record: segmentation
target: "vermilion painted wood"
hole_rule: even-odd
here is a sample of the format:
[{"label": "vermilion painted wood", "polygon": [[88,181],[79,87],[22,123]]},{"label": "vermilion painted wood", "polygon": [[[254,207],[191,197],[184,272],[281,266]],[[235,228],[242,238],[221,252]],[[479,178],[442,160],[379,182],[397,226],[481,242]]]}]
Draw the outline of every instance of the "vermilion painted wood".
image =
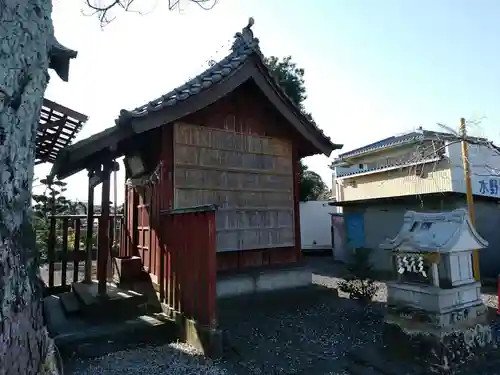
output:
[{"label": "vermilion painted wood", "polygon": [[215,212],[195,212],[191,213],[180,213],[161,215],[162,229],[162,239],[165,243],[165,247],[163,263],[165,267],[164,273],[165,277],[164,286],[165,302],[173,309],[182,313],[187,318],[192,319],[203,325],[210,325],[216,323],[216,271]]},{"label": "vermilion painted wood", "polygon": [[205,214],[207,217],[207,228],[205,229],[207,232],[207,246],[206,255],[207,257],[205,266],[207,279],[205,296],[207,298],[205,310],[207,314],[206,318],[201,320],[205,324],[212,328],[216,328],[217,324],[216,297],[217,299],[216,284],[217,271],[216,248],[216,221],[215,212],[210,212]]},{"label": "vermilion painted wood", "polygon": [[[202,254],[206,247],[206,243],[204,241],[204,236],[199,235],[193,236],[194,242],[190,252],[190,260],[192,267],[196,272],[191,273],[192,280],[191,291],[193,298],[191,299],[192,303],[191,307],[193,316],[201,316],[204,308],[203,304],[201,303],[202,293],[203,295],[204,273],[202,272],[203,263],[201,262]],[[202,226],[206,215],[200,214],[195,214],[195,225],[197,228]]]}]

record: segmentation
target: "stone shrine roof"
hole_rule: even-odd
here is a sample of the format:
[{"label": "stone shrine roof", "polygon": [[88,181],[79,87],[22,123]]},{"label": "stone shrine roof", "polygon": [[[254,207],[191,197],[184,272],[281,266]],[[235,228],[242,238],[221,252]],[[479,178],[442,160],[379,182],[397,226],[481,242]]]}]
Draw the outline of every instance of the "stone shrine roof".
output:
[{"label": "stone shrine roof", "polygon": [[382,249],[407,252],[437,252],[444,253],[457,252],[484,248],[488,246],[488,242],[479,235],[472,224],[469,218],[468,211],[464,209],[459,209],[449,212],[432,213],[409,211],[405,214],[402,228],[395,238],[388,239],[379,246]]}]

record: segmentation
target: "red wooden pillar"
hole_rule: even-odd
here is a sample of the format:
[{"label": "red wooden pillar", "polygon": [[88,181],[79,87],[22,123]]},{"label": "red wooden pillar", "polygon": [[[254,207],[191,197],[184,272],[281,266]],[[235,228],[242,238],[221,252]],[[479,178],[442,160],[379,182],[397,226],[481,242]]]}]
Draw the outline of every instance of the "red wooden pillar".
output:
[{"label": "red wooden pillar", "polygon": [[124,200],[122,216],[120,220],[120,234],[121,238],[120,243],[120,248],[119,255],[123,257],[130,256],[132,255],[129,249],[129,232],[130,228],[128,226],[128,222],[130,214],[129,213],[129,188],[127,185],[127,177],[128,179],[127,171],[125,171],[124,197]]},{"label": "red wooden pillar", "polygon": [[301,239],[300,218],[300,159],[296,145],[294,143],[292,157],[293,161],[292,168],[294,181],[293,182],[294,215],[295,247],[296,253],[296,260],[300,261],[302,257]]},{"label": "red wooden pillar", "polygon": [[215,205],[214,210],[206,214],[207,222],[207,226],[205,230],[207,231],[207,256],[206,260],[207,276],[207,284],[206,288],[207,298],[206,302],[207,306],[207,322],[210,328],[217,328],[217,292],[216,279],[217,271],[216,254],[217,250],[216,237],[216,228]]},{"label": "red wooden pillar", "polygon": [[99,296],[106,296],[107,268],[109,258],[110,246],[109,226],[110,222],[110,177],[112,169],[112,163],[108,163],[102,166],[102,178],[101,215],[99,220],[98,235],[98,263],[97,267],[98,285],[98,292]]}]

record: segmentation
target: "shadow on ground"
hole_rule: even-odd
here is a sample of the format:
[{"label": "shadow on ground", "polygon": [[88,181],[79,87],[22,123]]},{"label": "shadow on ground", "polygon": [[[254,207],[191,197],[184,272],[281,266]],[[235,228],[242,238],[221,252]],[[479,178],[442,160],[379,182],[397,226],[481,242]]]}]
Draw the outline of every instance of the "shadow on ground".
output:
[{"label": "shadow on ground", "polygon": [[323,282],[298,290],[245,297],[241,297],[219,302],[219,321],[222,329],[229,334],[230,349],[227,354],[224,364],[232,373],[239,374],[341,374],[345,373],[347,354],[351,350],[380,342],[382,304],[375,303],[364,309],[354,301],[338,297],[336,289],[336,279],[333,275],[340,271],[329,269],[330,257],[311,261],[310,266],[314,268],[315,278],[328,278],[327,282]]},{"label": "shadow on ground", "polygon": [[[218,302],[220,328],[226,333],[225,338],[228,345],[224,359],[213,362],[200,357],[187,354],[178,354],[170,348],[160,347],[134,351],[139,356],[128,354],[113,355],[78,365],[85,370],[74,374],[116,373],[107,371],[123,365],[127,367],[126,374],[147,373],[152,375],[157,373],[188,374],[198,373],[236,375],[259,374],[350,375],[363,374],[380,375],[388,373],[364,366],[358,366],[352,353],[385,353],[382,344],[382,315],[385,304],[385,283],[379,282],[380,290],[376,297],[376,301],[367,307],[363,307],[342,295],[338,296],[336,288],[338,282],[347,272],[344,266],[334,263],[331,257],[307,257],[307,263],[313,273],[313,286],[298,290],[241,297]],[[388,366],[398,375],[411,374],[411,364],[392,364]],[[475,375],[495,374],[491,372],[477,371]],[[137,371],[130,369],[131,363],[139,367]],[[487,298],[495,298],[490,289]],[[493,306],[491,310],[493,315],[497,308]],[[173,363],[179,364],[174,370]]]}]

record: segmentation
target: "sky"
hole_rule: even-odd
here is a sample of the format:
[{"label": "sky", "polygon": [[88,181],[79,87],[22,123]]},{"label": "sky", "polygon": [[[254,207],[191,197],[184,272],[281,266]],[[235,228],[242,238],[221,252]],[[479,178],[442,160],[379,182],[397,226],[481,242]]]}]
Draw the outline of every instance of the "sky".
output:
[{"label": "sky", "polygon": [[[46,94],[47,98],[90,116],[77,141],[112,126],[121,109],[132,109],[166,93],[204,70],[209,60],[219,60],[227,54],[234,34],[246,26],[250,15],[255,19],[254,32],[265,55],[290,56],[304,70],[308,97],[305,104],[325,133],[336,143],[345,144],[342,153],[386,137],[422,126],[427,129],[438,129],[437,122],[457,129],[461,116],[474,122],[470,128],[471,133],[487,137],[500,143],[500,22],[500,2],[493,0],[472,1],[468,0],[385,0],[381,1],[361,0],[221,0],[211,11],[204,11],[185,0],[180,0],[182,10],[168,11],[167,0],[136,0],[135,13],[115,12],[116,19],[102,30],[96,16],[89,16],[83,1],[54,0],[53,20],[57,38],[63,44],[78,51],[78,58],[71,62],[69,82],[64,83],[53,73]],[[66,179],[68,185],[67,198],[86,201],[88,180],[85,172]],[[338,153],[329,157],[318,155],[306,159],[306,164],[320,175],[328,186],[332,184],[329,163]],[[118,187],[117,202],[123,202],[123,168],[117,175]],[[49,165],[36,166],[35,177],[42,178],[51,170]],[[41,188],[35,180],[34,192],[39,193]]]}]

